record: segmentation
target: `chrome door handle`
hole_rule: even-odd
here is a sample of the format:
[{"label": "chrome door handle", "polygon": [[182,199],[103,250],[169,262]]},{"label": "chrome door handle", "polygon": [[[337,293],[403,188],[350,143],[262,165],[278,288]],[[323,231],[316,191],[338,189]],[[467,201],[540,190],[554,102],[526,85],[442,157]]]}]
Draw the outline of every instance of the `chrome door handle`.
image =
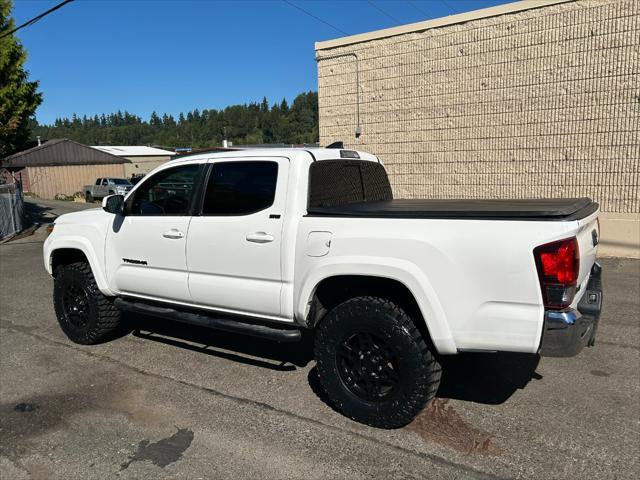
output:
[{"label": "chrome door handle", "polygon": [[184,233],[175,229],[171,229],[171,230],[165,232],[161,235],[165,238],[174,239],[180,239],[184,237]]},{"label": "chrome door handle", "polygon": [[256,232],[253,234],[249,234],[246,236],[246,240],[250,242],[257,243],[268,243],[274,241],[274,237],[264,232]]}]

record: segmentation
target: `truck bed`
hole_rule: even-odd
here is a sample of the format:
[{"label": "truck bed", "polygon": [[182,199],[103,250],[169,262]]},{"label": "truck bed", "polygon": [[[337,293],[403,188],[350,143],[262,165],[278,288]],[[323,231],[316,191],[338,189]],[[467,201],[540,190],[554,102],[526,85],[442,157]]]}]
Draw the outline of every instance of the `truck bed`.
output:
[{"label": "truck bed", "polygon": [[470,199],[400,199],[352,203],[333,207],[308,207],[308,216],[384,218],[418,218],[441,219],[485,219],[506,220],[565,221],[576,220],[587,217],[597,210],[598,205],[588,197],[578,198],[531,199]]}]

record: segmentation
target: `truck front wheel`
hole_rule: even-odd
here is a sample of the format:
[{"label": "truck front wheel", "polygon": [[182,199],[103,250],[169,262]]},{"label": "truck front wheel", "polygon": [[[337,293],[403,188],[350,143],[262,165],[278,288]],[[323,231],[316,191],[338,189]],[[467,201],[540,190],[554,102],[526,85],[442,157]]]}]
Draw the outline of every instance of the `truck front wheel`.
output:
[{"label": "truck front wheel", "polygon": [[60,266],[56,269],[54,284],[54,305],[57,318],[62,329],[69,339],[78,344],[95,344],[107,341],[120,326],[120,312],[110,299],[101,293],[96,283],[90,267],[87,262],[78,262]]},{"label": "truck front wheel", "polygon": [[436,394],[442,372],[439,363],[415,325],[402,308],[386,299],[375,297],[357,297],[342,303],[329,312],[319,326],[315,341],[315,354],[319,379],[329,398],[337,409],[356,421],[380,428],[399,428],[411,422],[415,417]]}]

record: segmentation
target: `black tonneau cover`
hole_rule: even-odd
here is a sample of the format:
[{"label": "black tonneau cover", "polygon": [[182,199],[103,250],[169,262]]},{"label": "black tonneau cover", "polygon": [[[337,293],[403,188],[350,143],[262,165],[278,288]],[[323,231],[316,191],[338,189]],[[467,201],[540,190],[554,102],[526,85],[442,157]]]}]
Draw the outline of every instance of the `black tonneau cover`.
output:
[{"label": "black tonneau cover", "polygon": [[353,203],[331,207],[308,207],[309,216],[392,218],[423,218],[519,220],[560,221],[576,220],[587,217],[597,210],[598,205],[589,198],[584,198],[528,199],[516,199],[512,200],[502,199],[471,200],[457,199],[453,200],[439,199],[430,200],[422,199],[409,200],[401,199]]}]

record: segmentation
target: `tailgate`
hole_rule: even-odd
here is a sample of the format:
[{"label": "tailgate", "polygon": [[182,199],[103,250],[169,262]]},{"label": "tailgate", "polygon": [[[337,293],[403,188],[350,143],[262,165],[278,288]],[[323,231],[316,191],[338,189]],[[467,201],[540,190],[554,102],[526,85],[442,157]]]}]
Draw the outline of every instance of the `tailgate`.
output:
[{"label": "tailgate", "polygon": [[596,258],[597,248],[600,238],[599,224],[597,219],[599,210],[591,215],[578,221],[578,230],[576,234],[579,249],[580,261],[578,281],[579,289],[574,303],[578,302],[586,290],[586,285],[589,279],[589,275]]}]

